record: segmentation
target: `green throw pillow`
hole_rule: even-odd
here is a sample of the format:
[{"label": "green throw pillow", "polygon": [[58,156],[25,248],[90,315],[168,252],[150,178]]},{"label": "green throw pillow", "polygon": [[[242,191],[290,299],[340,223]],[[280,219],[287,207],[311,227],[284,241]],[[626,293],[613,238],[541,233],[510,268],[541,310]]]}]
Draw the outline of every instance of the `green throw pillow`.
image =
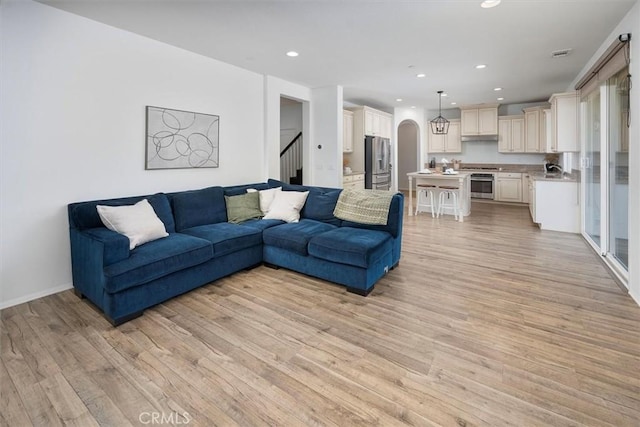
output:
[{"label": "green throw pillow", "polygon": [[234,196],[225,196],[227,215],[229,223],[240,223],[250,219],[259,218],[263,216],[260,206],[259,192],[253,192]]}]

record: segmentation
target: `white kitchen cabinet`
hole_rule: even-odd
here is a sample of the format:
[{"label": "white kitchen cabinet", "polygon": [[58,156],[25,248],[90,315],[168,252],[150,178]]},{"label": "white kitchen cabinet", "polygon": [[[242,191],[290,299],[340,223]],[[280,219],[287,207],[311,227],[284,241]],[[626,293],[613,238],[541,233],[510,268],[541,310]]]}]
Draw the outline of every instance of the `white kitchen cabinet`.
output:
[{"label": "white kitchen cabinet", "polygon": [[522,176],[522,203],[528,204],[530,203],[529,186],[530,177],[528,173],[523,173]]},{"label": "white kitchen cabinet", "polygon": [[343,153],[353,153],[353,121],[354,113],[347,110],[343,110]]},{"label": "white kitchen cabinet", "polygon": [[434,153],[460,153],[462,150],[460,132],[460,120],[451,120],[450,122],[449,129],[447,134],[433,134],[429,124],[427,121],[426,128],[428,133],[427,138],[427,150],[429,154]]},{"label": "white kitchen cabinet", "polygon": [[461,135],[465,136],[470,135],[478,135],[478,109],[461,109]]},{"label": "white kitchen cabinet", "polygon": [[378,114],[379,126],[379,132],[381,137],[387,138],[391,139],[392,137],[393,129],[392,131],[393,125],[393,116],[389,114],[385,113]]},{"label": "white kitchen cabinet", "polygon": [[524,109],[525,125],[525,153],[542,153],[546,152],[546,126],[543,107],[533,107]]},{"label": "white kitchen cabinet", "polygon": [[367,107],[363,107],[364,117],[364,135],[377,136],[387,138],[391,138],[392,134],[392,116],[393,115]]},{"label": "white kitchen cabinet", "polygon": [[503,116],[499,119],[498,142],[498,151],[502,153],[520,153],[524,152],[525,131],[525,121],[524,116]]},{"label": "white kitchen cabinet", "polygon": [[349,175],[343,175],[343,189],[364,189],[365,173],[356,173]]},{"label": "white kitchen cabinet", "polygon": [[[374,110],[366,108],[363,110],[364,118],[364,135],[375,135],[377,129],[375,129],[376,120],[374,118]],[[379,120],[378,122],[378,128],[379,126]]]},{"label": "white kitchen cabinet", "polygon": [[552,136],[552,113],[551,109],[543,109],[543,118],[545,125],[545,142],[546,148],[545,152],[550,153],[556,152],[557,150],[556,140]]},{"label": "white kitchen cabinet", "polygon": [[385,137],[391,139],[393,123],[393,115],[365,106],[347,109],[353,113],[353,147],[352,152],[348,155],[349,161],[349,165],[353,170],[358,171],[365,170],[364,151],[364,145],[365,135]]},{"label": "white kitchen cabinet", "polygon": [[567,93],[553,94],[549,100],[551,104],[551,141],[547,141],[547,152],[575,152],[579,151],[579,124],[578,120],[579,102],[579,97],[578,92],[569,92]]},{"label": "white kitchen cabinet", "polygon": [[496,135],[498,130],[497,126],[498,116],[498,111],[497,107],[478,108],[478,125],[479,135]]},{"label": "white kitchen cabinet", "polygon": [[507,202],[515,202],[519,203],[522,202],[522,173],[504,173],[500,172],[496,174],[496,193],[495,200]]},{"label": "white kitchen cabinet", "polygon": [[532,177],[530,177],[528,186],[529,192],[529,208],[532,220],[535,223],[537,223],[536,218],[536,205],[535,186],[535,182]]},{"label": "white kitchen cabinet", "polygon": [[539,224],[541,229],[576,233],[580,232],[579,184],[575,181],[555,180],[537,180],[531,179],[532,192],[530,194],[530,207],[532,214],[533,221]]},{"label": "white kitchen cabinet", "polygon": [[485,104],[478,106],[469,106],[461,108],[461,136],[494,135],[498,133],[498,104]]}]

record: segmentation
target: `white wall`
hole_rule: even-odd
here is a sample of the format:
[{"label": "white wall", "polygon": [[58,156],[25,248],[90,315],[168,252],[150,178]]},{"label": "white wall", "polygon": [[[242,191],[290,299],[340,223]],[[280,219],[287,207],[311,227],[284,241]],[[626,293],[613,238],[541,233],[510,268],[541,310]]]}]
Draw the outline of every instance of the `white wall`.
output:
[{"label": "white wall", "polygon": [[637,142],[640,141],[640,92],[637,88],[640,77],[640,30],[640,2],[637,2],[619,24],[603,42],[600,47],[566,90],[573,90],[577,82],[620,34],[632,32],[630,72],[634,86],[631,92],[631,121],[629,131],[629,141],[631,141],[629,149],[629,205],[628,216],[631,220],[629,224],[629,293],[640,305],[640,221],[637,220],[640,216],[640,147]]},{"label": "white wall", "polygon": [[[507,154],[498,152],[498,142],[484,141],[470,141],[462,143],[462,152],[448,155],[448,157],[454,158],[460,160],[464,163],[493,163],[516,164],[540,164],[541,171],[545,154]],[[438,161],[443,156],[434,153]]]},{"label": "white wall", "polygon": [[303,153],[303,184],[312,184],[308,171],[310,171],[311,147],[313,143],[313,138],[310,130],[311,100],[311,92],[309,88],[286,81],[273,76],[264,75],[265,119],[264,136],[264,167],[269,178],[280,179],[280,104],[282,96],[302,102]]},{"label": "white wall", "polygon": [[[2,43],[1,79],[0,182],[0,228],[2,235],[0,284],[0,308],[70,287],[71,277],[66,204],[76,201],[260,181],[266,179],[263,76],[186,51],[34,2],[2,2],[0,18]],[[159,106],[220,115],[220,167],[216,169],[145,171],[145,105]],[[277,120],[275,150],[279,147]]]},{"label": "white wall", "polygon": [[339,85],[312,89],[313,108],[311,115],[311,120],[313,144],[311,148],[312,163],[311,178],[313,185],[338,188],[342,187],[343,126],[343,88]]}]

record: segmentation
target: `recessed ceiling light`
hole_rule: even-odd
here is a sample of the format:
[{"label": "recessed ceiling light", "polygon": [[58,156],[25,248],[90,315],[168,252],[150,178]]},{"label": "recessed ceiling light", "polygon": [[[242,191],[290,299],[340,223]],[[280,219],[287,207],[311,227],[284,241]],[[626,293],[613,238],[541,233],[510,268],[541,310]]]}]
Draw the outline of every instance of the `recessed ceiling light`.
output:
[{"label": "recessed ceiling light", "polygon": [[295,57],[299,56],[299,53],[295,51],[290,51],[285,54],[290,57]]},{"label": "recessed ceiling light", "polygon": [[426,74],[422,73],[420,73],[415,76],[418,78],[422,78],[426,77]]},{"label": "recessed ceiling light", "polygon": [[457,105],[457,102],[451,102],[451,105]]},{"label": "recessed ceiling light", "polygon": [[415,106],[411,106],[412,109],[415,109],[417,107]]},{"label": "recessed ceiling light", "polygon": [[442,93],[442,97],[446,97],[449,95],[446,93]]},{"label": "recessed ceiling light", "polygon": [[497,98],[498,101],[501,101],[505,99],[502,97]]},{"label": "recessed ceiling light", "polygon": [[492,8],[499,5],[501,2],[501,0],[484,0],[483,2],[482,0],[481,7],[484,8]]},{"label": "recessed ceiling light", "polygon": [[501,87],[498,87],[494,88],[494,91],[500,91],[503,89]]},{"label": "recessed ceiling light", "polygon": [[397,102],[401,102],[404,100],[401,98],[397,98],[396,100]]},{"label": "recessed ceiling light", "polygon": [[482,69],[486,68],[486,65],[484,64],[478,64],[480,65],[476,65],[475,68],[478,69]]}]

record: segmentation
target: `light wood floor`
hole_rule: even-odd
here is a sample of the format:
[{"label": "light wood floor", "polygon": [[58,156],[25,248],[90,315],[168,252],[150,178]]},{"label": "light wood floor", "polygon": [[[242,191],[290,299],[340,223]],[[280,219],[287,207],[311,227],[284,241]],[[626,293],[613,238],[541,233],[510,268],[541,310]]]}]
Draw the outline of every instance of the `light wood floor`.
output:
[{"label": "light wood floor", "polygon": [[472,215],[463,225],[448,218],[434,220],[428,215],[406,218],[401,265],[381,280],[368,298],[346,293],[343,287],[287,271],[261,267],[226,278],[146,311],[142,317],[114,329],[86,302],[69,291],[1,311],[0,424],[9,426],[36,425],[152,425],[152,417],[167,424],[296,426],[300,425],[531,426],[638,426],[640,422],[640,308],[615,284],[582,239],[576,235],[539,231],[530,221],[527,208],[474,203]]}]

